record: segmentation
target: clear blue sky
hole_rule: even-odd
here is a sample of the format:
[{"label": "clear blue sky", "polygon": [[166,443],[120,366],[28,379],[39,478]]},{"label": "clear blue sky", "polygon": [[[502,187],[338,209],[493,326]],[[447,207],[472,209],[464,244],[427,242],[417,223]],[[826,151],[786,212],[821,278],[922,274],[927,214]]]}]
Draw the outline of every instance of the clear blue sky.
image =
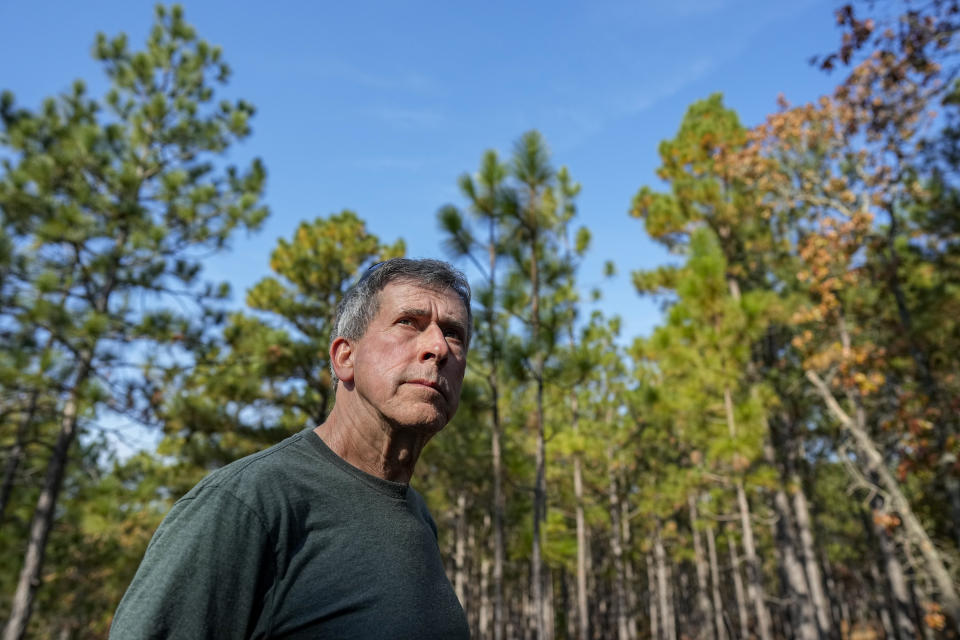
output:
[{"label": "clear blue sky", "polygon": [[[592,230],[595,242],[579,277],[585,287],[603,285],[605,310],[624,316],[625,340],[648,331],[660,319],[656,303],[640,300],[630,286],[629,271],[662,263],[670,257],[645,237],[642,224],[626,215],[633,195],[642,184],[654,184],[658,141],[673,136],[689,103],[720,90],[749,126],[773,111],[780,91],[792,102],[805,102],[828,92],[837,80],[809,66],[809,57],[836,48],[835,0],[662,0],[625,2],[260,2],[185,1],[186,17],[204,39],[221,46],[234,72],[227,94],[251,101],[258,109],[251,138],[233,154],[237,161],[260,155],[268,170],[267,201],[273,213],[261,233],[235,242],[231,254],[209,261],[207,276],[232,282],[238,303],[247,287],[268,272],[268,257],[278,237],[289,237],[299,221],[349,208],[355,210],[384,241],[404,237],[411,256],[443,256],[435,212],[443,203],[463,204],[455,187],[458,174],[476,169],[484,149],[495,148],[507,157],[513,141],[527,129],[539,128],[552,148],[555,166],[566,165],[583,187],[578,219]],[[21,105],[35,107],[43,97],[65,90],[74,78],[83,77],[96,95],[105,87],[99,67],[89,55],[95,32],[128,33],[135,48],[143,43],[153,16],[153,3],[136,0],[0,0],[0,89],[12,89]],[[614,260],[620,275],[604,283],[600,268],[605,260]]]}]

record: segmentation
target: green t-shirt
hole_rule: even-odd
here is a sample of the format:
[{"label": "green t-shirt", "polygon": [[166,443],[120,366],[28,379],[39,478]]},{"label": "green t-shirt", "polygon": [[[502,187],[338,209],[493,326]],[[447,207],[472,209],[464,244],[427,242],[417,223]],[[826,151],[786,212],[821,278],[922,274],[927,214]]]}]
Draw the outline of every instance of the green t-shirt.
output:
[{"label": "green t-shirt", "polygon": [[117,640],[148,638],[218,638],[453,639],[470,637],[465,615],[444,572],[438,550],[436,526],[421,497],[413,489],[366,474],[338,457],[309,428],[266,450],[233,463],[209,475],[175,504],[153,537],[137,573],[115,614],[110,637]]}]

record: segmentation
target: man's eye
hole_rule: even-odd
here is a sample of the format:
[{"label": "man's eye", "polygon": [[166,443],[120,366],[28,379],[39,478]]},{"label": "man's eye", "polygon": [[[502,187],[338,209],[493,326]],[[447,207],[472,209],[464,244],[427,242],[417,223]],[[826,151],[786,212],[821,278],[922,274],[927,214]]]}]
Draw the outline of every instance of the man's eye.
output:
[{"label": "man's eye", "polygon": [[446,337],[458,340],[462,340],[462,336],[460,331],[456,329],[446,329],[444,332],[445,337]]},{"label": "man's eye", "polygon": [[397,320],[397,324],[408,325],[412,325],[414,321],[410,318],[402,318]]}]

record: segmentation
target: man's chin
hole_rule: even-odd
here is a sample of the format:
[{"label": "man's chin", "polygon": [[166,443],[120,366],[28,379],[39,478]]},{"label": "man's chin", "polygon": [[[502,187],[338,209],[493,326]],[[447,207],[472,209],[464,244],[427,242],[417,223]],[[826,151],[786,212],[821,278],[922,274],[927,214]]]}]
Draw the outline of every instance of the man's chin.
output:
[{"label": "man's chin", "polygon": [[441,431],[449,421],[446,413],[435,408],[431,410],[423,412],[416,415],[405,416],[406,420],[398,421],[398,427],[402,429],[408,429],[431,434]]}]

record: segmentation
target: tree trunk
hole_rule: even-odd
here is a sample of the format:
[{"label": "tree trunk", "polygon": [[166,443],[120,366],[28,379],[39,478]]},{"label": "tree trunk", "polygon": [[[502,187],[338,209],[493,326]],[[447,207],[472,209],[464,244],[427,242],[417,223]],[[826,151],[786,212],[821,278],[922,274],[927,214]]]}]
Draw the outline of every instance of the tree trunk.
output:
[{"label": "tree trunk", "polygon": [[916,629],[911,616],[911,599],[903,567],[897,555],[897,551],[890,532],[880,524],[884,514],[876,506],[867,517],[870,529],[878,550],[886,579],[886,586],[895,634],[897,640],[914,640],[916,636]]},{"label": "tree trunk", "polygon": [[479,621],[482,614],[482,596],[481,592],[484,587],[484,578],[482,574],[481,563],[477,561],[486,555],[477,545],[477,526],[468,524],[467,549],[467,573],[468,578],[466,587],[467,601],[470,606],[465,611],[467,615],[472,637],[479,637]]},{"label": "tree trunk", "polygon": [[[777,517],[774,529],[776,544],[780,554],[782,563],[781,567],[793,630],[791,636],[807,640],[818,640],[819,632],[812,603],[810,598],[806,575],[798,556],[800,545],[793,526],[789,500],[781,484],[777,486],[774,495],[774,507]],[[783,470],[776,457],[772,444],[769,440],[764,443],[764,454],[769,465]]]},{"label": "tree trunk", "polygon": [[691,535],[693,540],[695,565],[697,580],[697,609],[694,621],[694,627],[697,638],[716,638],[717,630],[712,628],[714,618],[711,601],[708,595],[708,576],[709,570],[698,528],[698,517],[695,494],[691,492],[688,496],[688,503],[690,514]]},{"label": "tree trunk", "polygon": [[[531,225],[530,248],[530,270],[531,296],[530,303],[531,341],[537,351],[533,358],[533,374],[536,386],[535,426],[536,432],[535,476],[533,515],[532,568],[532,591],[535,627],[537,631],[537,640],[547,640],[549,636],[545,635],[541,546],[541,522],[545,520],[546,512],[545,461],[545,432],[543,404],[545,359],[539,343],[540,333],[539,259],[538,240],[535,226]],[[529,207],[535,207],[536,198],[532,192]]]},{"label": "tree trunk", "polygon": [[[627,627],[629,640],[637,640],[638,635],[636,615],[637,609],[637,601],[634,568],[631,555],[627,553],[624,560],[625,570],[625,583],[627,598]],[[620,503],[622,538],[624,549],[629,550],[632,538],[629,515],[629,506],[626,499],[621,498]]]},{"label": "tree trunk", "polygon": [[757,621],[757,631],[761,640],[772,640],[770,616],[765,601],[765,593],[762,582],[762,576],[754,540],[749,505],[743,483],[738,480],[736,486],[743,538],[743,542],[748,575],[747,590],[749,599],[753,602]]},{"label": "tree trunk", "polygon": [[505,504],[502,486],[502,478],[501,427],[499,418],[497,389],[495,384],[492,388],[493,417],[492,424],[491,445],[493,481],[493,633],[494,640],[505,640],[505,623],[503,589],[504,559],[504,532]]},{"label": "tree trunk", "polygon": [[734,589],[737,607],[739,630],[739,638],[747,638],[749,635],[749,628],[746,601],[742,579],[740,571],[740,563],[736,549],[736,545],[731,532],[727,532],[727,538]]},{"label": "tree trunk", "polygon": [[792,524],[789,519],[789,501],[783,489],[778,487],[774,497],[778,517],[776,525],[776,539],[779,544],[783,561],[783,572],[786,579],[794,637],[812,640],[820,638],[813,606],[810,597],[804,568],[798,557],[797,551],[798,547],[796,537],[791,530]]},{"label": "tree trunk", "polygon": [[824,639],[834,636],[829,603],[823,589],[823,582],[817,557],[811,523],[812,522],[802,480],[797,467],[797,459],[803,459],[803,445],[799,440],[796,444],[796,456],[788,456],[789,471],[793,490],[793,508],[802,549],[805,571],[820,634]]},{"label": "tree trunk", "polygon": [[720,589],[720,581],[718,561],[714,530],[712,525],[706,528],[706,533],[711,581],[711,590],[713,618],[713,623],[717,640],[726,640],[727,635],[723,617],[724,612]]},{"label": "tree trunk", "polygon": [[776,601],[769,605],[771,616],[771,633],[777,637],[794,637],[793,624],[795,611],[789,598],[790,590],[788,579],[784,571],[784,561],[783,550],[776,543],[776,522],[774,521],[771,533],[774,544],[772,550],[780,591]]},{"label": "tree trunk", "polygon": [[[491,461],[493,480],[493,633],[494,640],[505,640],[505,624],[503,591],[505,502],[502,488],[503,480],[501,442],[502,427],[499,413],[498,344],[491,349],[488,383],[491,394]],[[497,343],[497,325],[494,308],[497,299],[496,290],[497,243],[497,219],[492,215],[490,221],[488,250],[491,303],[487,307],[487,326],[491,342]]]},{"label": "tree trunk", "polygon": [[671,588],[668,577],[666,556],[660,531],[658,526],[654,546],[654,554],[656,566],[658,601],[664,640],[677,640],[675,621],[671,604],[671,598],[670,594]]},{"label": "tree trunk", "polygon": [[35,417],[40,390],[33,390],[30,394],[29,405],[25,414],[18,424],[14,444],[9,453],[4,469],[3,481],[0,487],[0,523],[2,523],[13,489],[18,471],[25,454],[27,435]]},{"label": "tree trunk", "polygon": [[[880,617],[881,624],[884,630],[885,637],[894,640],[898,640],[898,635],[893,625],[890,613],[895,609],[887,581],[882,578],[876,562],[872,559],[868,562],[869,570],[869,575],[874,588],[874,592],[879,591],[883,594],[883,599],[876,603],[876,609]],[[868,530],[872,528],[867,521],[867,516],[864,516],[864,523]],[[870,534],[871,540],[874,539],[873,533]]]},{"label": "tree trunk", "polygon": [[569,640],[577,637],[577,629],[579,624],[576,608],[572,603],[571,594],[576,592],[576,574],[574,573],[572,578],[563,565],[560,565],[560,572],[561,596],[561,610],[564,616],[564,638]]},{"label": "tree trunk", "polygon": [[661,640],[658,622],[659,618],[657,601],[659,592],[657,588],[656,573],[653,554],[649,553],[646,556],[648,592],[648,616],[650,628],[650,636],[652,640]]},{"label": "tree trunk", "polygon": [[852,419],[839,405],[827,386],[815,372],[807,370],[806,376],[816,388],[831,412],[853,437],[859,452],[870,474],[876,474],[882,486],[890,498],[890,505],[901,517],[908,540],[919,548],[926,564],[926,571],[940,592],[940,598],[944,611],[950,618],[955,631],[960,631],[960,603],[950,575],[939,552],[915,515],[911,506],[896,480],[887,468],[882,456],[866,429],[863,411],[858,411],[856,420]]},{"label": "tree trunk", "polygon": [[537,633],[537,629],[534,625],[536,621],[534,615],[534,608],[533,601],[531,597],[532,579],[529,587],[523,591],[523,619],[522,624],[524,631],[523,638],[528,639],[535,637]]},{"label": "tree trunk", "polygon": [[[748,578],[747,588],[749,598],[753,602],[757,623],[757,631],[761,640],[771,640],[771,626],[769,613],[766,606],[761,572],[754,542],[749,505],[742,479],[737,479],[736,487]],[[729,387],[724,388],[724,400],[729,436],[736,442],[737,432],[733,408],[732,395]]]},{"label": "tree trunk", "polygon": [[4,631],[3,640],[21,640],[24,636],[32,611],[32,607],[40,580],[46,546],[53,523],[57,499],[62,486],[71,445],[76,438],[81,390],[89,375],[92,356],[88,355],[81,360],[74,384],[63,410],[58,437],[48,464],[44,484],[36,506],[31,526],[27,550],[11,605],[11,611]]},{"label": "tree trunk", "polygon": [[608,507],[611,520],[610,535],[610,544],[613,557],[614,571],[614,608],[617,625],[617,640],[628,640],[628,635],[626,615],[626,598],[624,581],[623,552],[621,537],[620,506],[615,473],[613,468],[614,460],[614,451],[612,447],[608,447],[607,451],[608,469]]},{"label": "tree trunk", "polygon": [[535,462],[536,472],[533,511],[532,585],[533,611],[537,640],[549,640],[546,634],[544,612],[542,556],[541,558],[541,523],[545,518],[546,501],[545,486],[545,439],[543,415],[543,377],[538,375],[537,380],[536,402],[537,438]]},{"label": "tree trunk", "polygon": [[[577,604],[578,636],[580,640],[589,640],[589,623],[587,585],[587,556],[589,552],[587,544],[585,518],[583,502],[583,494],[582,463],[579,451],[574,454],[573,465],[573,476],[575,503],[577,554],[576,592]],[[575,391],[571,393],[572,429],[574,434],[578,434],[579,426],[578,399]]]},{"label": "tree trunk", "polygon": [[460,491],[457,497],[455,537],[456,535],[454,560],[455,570],[454,588],[462,607],[466,610],[468,608],[466,589],[466,547],[467,539],[466,504],[466,491]]},{"label": "tree trunk", "polygon": [[543,600],[544,608],[544,630],[546,637],[553,638],[555,634],[554,631],[555,618],[554,605],[554,593],[552,572],[548,566],[544,566],[544,596]]},{"label": "tree trunk", "polygon": [[[490,592],[490,582],[491,564],[486,545],[483,545],[479,552],[481,554],[480,571],[480,586],[479,590],[480,602],[478,622],[478,632],[480,640],[489,640],[490,634],[491,604],[489,590]],[[483,533],[490,531],[491,521],[489,514],[485,514],[484,519]]]}]

